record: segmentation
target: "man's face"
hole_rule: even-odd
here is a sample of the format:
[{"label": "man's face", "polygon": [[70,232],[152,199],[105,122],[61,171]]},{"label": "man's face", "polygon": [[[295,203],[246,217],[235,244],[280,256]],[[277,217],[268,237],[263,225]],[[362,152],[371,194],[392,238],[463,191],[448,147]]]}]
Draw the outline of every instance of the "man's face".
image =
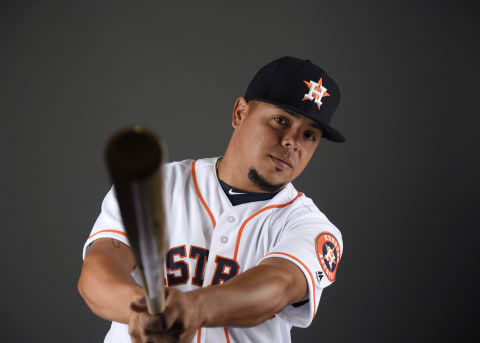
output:
[{"label": "man's face", "polygon": [[248,103],[242,97],[237,102],[244,103],[245,109],[235,119],[235,112],[233,123],[235,130],[236,140],[235,145],[241,168],[242,173],[248,172],[249,179],[256,187],[268,192],[276,191],[300,175],[310,160],[321,139],[322,133],[321,128],[312,120],[302,115],[288,111],[274,105],[258,101],[252,101]]}]

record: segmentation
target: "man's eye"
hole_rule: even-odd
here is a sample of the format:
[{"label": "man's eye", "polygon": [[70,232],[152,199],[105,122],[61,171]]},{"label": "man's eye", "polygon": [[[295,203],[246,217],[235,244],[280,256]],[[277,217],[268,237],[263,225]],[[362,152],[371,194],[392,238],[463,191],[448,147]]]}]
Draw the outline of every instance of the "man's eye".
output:
[{"label": "man's eye", "polygon": [[284,118],[280,117],[275,117],[274,119],[278,124],[283,125],[287,125],[287,121]]},{"label": "man's eye", "polygon": [[310,132],[306,132],[305,135],[306,138],[311,140],[314,141],[315,141],[316,138],[315,135]]}]

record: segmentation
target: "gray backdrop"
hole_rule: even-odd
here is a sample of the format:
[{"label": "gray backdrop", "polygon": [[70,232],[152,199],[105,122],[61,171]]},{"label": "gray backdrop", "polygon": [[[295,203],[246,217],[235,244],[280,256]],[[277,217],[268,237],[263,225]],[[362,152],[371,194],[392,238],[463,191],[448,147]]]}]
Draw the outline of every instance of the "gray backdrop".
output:
[{"label": "gray backdrop", "polygon": [[345,145],[322,141],[315,157],[302,176],[293,183],[310,197],[343,232],[345,251],[335,284],[324,291],[316,318],[308,329],[293,329],[293,342],[416,342],[450,338],[460,342],[478,339],[478,270],[479,148],[479,6],[473,1],[276,1],[163,2],[159,1],[1,1],[0,9],[1,216],[2,220],[1,342],[101,342],[109,324],[91,313],[77,293],[76,286],[81,266],[81,251],[109,185],[103,159],[105,141],[116,129],[138,123],[157,131],[168,143],[170,160],[222,155],[232,130],[230,117],[235,97],[243,95],[248,82],[259,67],[278,56],[289,55],[308,58],[324,67],[339,83],[343,99],[332,123],[348,137]]}]

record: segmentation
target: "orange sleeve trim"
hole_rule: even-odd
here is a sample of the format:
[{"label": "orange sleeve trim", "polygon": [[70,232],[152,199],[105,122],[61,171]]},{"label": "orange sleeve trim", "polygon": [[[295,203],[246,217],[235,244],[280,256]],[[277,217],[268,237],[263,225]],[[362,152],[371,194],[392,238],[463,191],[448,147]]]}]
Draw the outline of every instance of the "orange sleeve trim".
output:
[{"label": "orange sleeve trim", "polygon": [[236,260],[237,258],[238,251],[242,233],[247,223],[256,216],[265,211],[274,208],[280,208],[285,207],[291,204],[302,195],[298,192],[295,198],[289,202],[284,204],[272,205],[266,207],[258,211],[246,219],[242,224],[238,233],[237,238],[234,255],[233,259]]},{"label": "orange sleeve trim", "polygon": [[313,294],[314,297],[313,302],[314,308],[312,320],[314,319],[316,312],[316,307],[315,300],[316,302],[315,287],[315,283],[314,278],[311,272],[303,262],[294,256],[290,254],[282,252],[272,252],[265,255],[264,258],[270,255],[278,254],[287,256],[293,259],[302,265],[308,273],[312,284]]},{"label": "orange sleeve trim", "polygon": [[228,332],[228,328],[226,327],[224,328],[225,334],[225,335],[227,343],[230,343],[229,333]]},{"label": "orange sleeve trim", "polygon": [[99,231],[95,233],[88,237],[88,239],[89,239],[101,233],[106,233],[106,232],[119,234],[125,236],[125,237],[127,236],[125,232],[116,230],[102,230],[100,231]]},{"label": "orange sleeve trim", "polygon": [[201,341],[201,329],[200,327],[197,331],[197,343],[200,343]]},{"label": "orange sleeve trim", "polygon": [[194,185],[197,195],[199,198],[203,206],[207,212],[212,222],[213,228],[215,228],[216,224],[215,218],[214,217],[208,206],[203,197],[202,194],[201,194],[197,183],[196,176],[195,166],[197,161],[193,161],[192,166],[192,176]]}]

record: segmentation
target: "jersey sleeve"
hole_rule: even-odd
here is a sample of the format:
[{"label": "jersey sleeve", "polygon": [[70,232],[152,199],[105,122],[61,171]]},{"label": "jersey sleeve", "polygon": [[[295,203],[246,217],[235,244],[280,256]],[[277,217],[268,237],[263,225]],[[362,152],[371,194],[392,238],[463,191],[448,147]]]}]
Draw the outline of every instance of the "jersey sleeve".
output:
[{"label": "jersey sleeve", "polygon": [[319,211],[309,211],[308,213],[298,214],[293,213],[285,220],[283,233],[263,259],[271,257],[278,257],[286,259],[297,265],[306,278],[308,286],[308,298],[295,304],[289,305],[277,315],[298,327],[308,327],[315,316],[323,289],[335,282],[335,277],[343,250],[343,243],[340,231]]},{"label": "jersey sleeve", "polygon": [[116,198],[113,186],[106,195],[101,206],[101,212],[95,222],[83,249],[83,260],[88,252],[90,244],[97,239],[102,238],[113,238],[120,241],[129,246],[129,244],[123,225],[118,204]]}]

